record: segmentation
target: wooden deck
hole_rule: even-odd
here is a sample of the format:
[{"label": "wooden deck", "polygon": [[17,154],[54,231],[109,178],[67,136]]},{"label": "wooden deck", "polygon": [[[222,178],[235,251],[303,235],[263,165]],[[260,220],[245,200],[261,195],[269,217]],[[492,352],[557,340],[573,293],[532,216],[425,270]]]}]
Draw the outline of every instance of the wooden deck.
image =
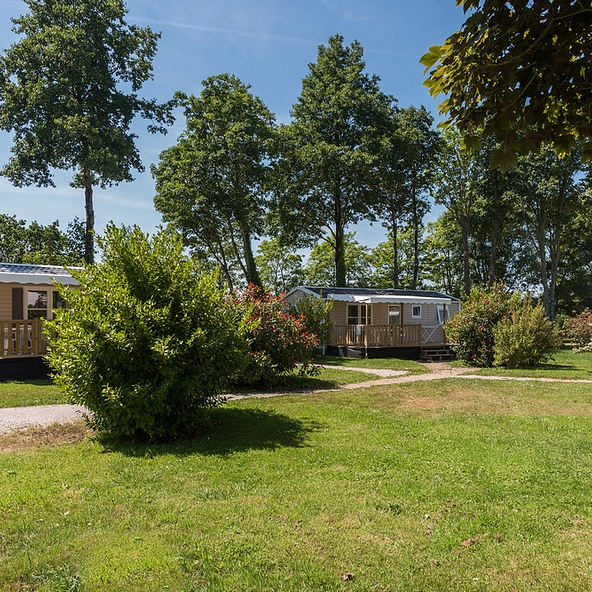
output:
[{"label": "wooden deck", "polygon": [[18,320],[12,319],[0,320],[0,358],[27,357],[35,357],[43,355],[47,352],[47,345],[42,329],[41,318],[27,320]]},{"label": "wooden deck", "polygon": [[422,326],[418,324],[411,325],[333,325],[331,337],[329,345],[340,347],[363,347],[367,348],[386,347],[416,347],[421,345]]}]

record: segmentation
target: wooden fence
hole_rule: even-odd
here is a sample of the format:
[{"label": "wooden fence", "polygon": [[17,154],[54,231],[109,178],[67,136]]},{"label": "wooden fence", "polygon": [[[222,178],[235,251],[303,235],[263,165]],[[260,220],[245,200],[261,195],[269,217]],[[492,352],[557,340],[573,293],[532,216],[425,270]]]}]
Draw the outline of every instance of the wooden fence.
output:
[{"label": "wooden fence", "polygon": [[341,346],[364,347],[404,347],[417,346],[421,345],[421,325],[417,324],[411,325],[333,325],[330,345]]},{"label": "wooden fence", "polygon": [[47,347],[45,337],[42,330],[41,319],[38,318],[29,320],[0,320],[0,357],[19,356],[39,356],[47,353]]}]

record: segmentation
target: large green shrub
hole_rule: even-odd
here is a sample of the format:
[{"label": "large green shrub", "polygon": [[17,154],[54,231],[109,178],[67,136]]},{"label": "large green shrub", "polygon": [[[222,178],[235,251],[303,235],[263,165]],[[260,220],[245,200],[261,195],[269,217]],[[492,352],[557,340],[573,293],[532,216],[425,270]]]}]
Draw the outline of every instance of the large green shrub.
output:
[{"label": "large green shrub", "polygon": [[333,308],[334,301],[318,297],[312,294],[310,294],[299,299],[288,307],[289,312],[293,315],[302,318],[306,326],[307,330],[317,336],[320,348],[328,344],[331,336],[332,326],[330,315]]},{"label": "large green shrub", "polygon": [[179,238],[163,231],[150,238],[137,228],[125,229],[110,225],[98,243],[102,250],[103,262],[72,273],[80,282],[82,289],[70,292],[63,287],[58,288],[70,305],[71,311],[61,311],[54,321],[46,323],[51,346],[48,360],[57,382],[74,402],[90,408],[92,426],[116,436],[129,436],[153,439],[171,439],[194,434],[207,423],[207,409],[218,404],[220,394],[229,386],[229,377],[245,366],[247,357],[245,335],[248,325],[217,288],[215,276],[201,274],[193,262],[182,254],[182,245]]},{"label": "large green shrub", "polygon": [[270,294],[251,284],[245,292],[231,294],[230,299],[232,306],[246,317],[251,326],[247,334],[250,350],[247,366],[236,374],[236,384],[241,385],[263,384],[268,385],[276,384],[295,372],[300,375],[314,374],[316,370],[312,362],[318,346],[318,338],[308,331],[302,318],[286,312],[286,304],[283,297]]},{"label": "large green shrub", "polygon": [[459,312],[446,322],[444,327],[447,339],[452,345],[458,359],[470,365],[486,367],[492,366],[494,358],[494,329],[497,323],[510,312],[512,296],[505,292],[502,284],[496,284],[488,291],[481,291],[473,290]]},{"label": "large green shrub", "polygon": [[546,316],[543,303],[533,306],[532,298],[525,298],[520,302],[513,302],[510,313],[499,321],[493,330],[494,342],[494,365],[510,368],[517,368],[532,367],[550,358],[561,346],[561,337],[559,331],[553,328],[552,324]]}]

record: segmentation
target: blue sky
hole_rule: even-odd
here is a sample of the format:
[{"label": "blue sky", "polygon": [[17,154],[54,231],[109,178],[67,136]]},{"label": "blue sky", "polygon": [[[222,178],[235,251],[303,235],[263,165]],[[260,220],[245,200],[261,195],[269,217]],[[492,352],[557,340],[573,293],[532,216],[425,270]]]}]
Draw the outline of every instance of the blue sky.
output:
[{"label": "blue sky", "polygon": [[[340,32],[349,44],[356,38],[364,48],[367,71],[380,77],[382,90],[397,98],[401,107],[425,105],[437,117],[437,104],[422,86],[424,69],[418,61],[431,45],[440,44],[465,21],[464,11],[451,0],[132,0],[127,2],[129,24],[148,26],[162,33],[154,66],[154,80],[144,85],[141,95],[166,101],[179,89],[189,94],[200,94],[202,81],[209,76],[225,72],[233,74],[252,87],[252,92],[261,98],[280,122],[289,122],[291,108],[300,93],[302,78],[307,74],[309,62],[315,62],[318,44],[325,44],[330,36]],[[135,224],[152,233],[162,220],[153,207],[154,183],[148,171],[162,150],[173,144],[185,126],[181,112],[177,121],[166,136],[148,134],[143,120],[136,120],[133,131],[139,136],[137,142],[147,172],[137,174],[134,182],[95,192],[96,227],[99,234],[110,219],[117,224]],[[1,212],[45,224],[58,220],[63,229],[76,215],[84,220],[84,198],[82,190],[69,188],[71,173],[56,171],[56,188],[15,188],[0,176]],[[0,49],[4,50],[18,39],[11,31],[10,18],[26,13],[26,5],[20,0],[0,0]],[[385,238],[381,226],[361,225],[357,230],[357,241],[373,246]],[[0,164],[5,164],[10,156],[11,136],[0,131]]]}]

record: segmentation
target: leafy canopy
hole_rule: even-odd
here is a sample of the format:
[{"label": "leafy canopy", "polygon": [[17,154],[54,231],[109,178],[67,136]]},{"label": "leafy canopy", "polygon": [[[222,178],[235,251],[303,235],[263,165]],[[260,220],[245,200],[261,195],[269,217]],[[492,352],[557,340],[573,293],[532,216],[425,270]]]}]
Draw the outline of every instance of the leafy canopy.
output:
[{"label": "leafy canopy", "polygon": [[208,255],[218,260],[231,284],[230,261],[238,262],[243,271],[246,283],[260,283],[252,251],[251,240],[262,233],[266,203],[266,186],[270,170],[269,157],[270,142],[273,132],[274,117],[261,100],[250,92],[250,87],[232,75],[222,74],[203,80],[203,90],[198,97],[178,93],[177,98],[185,108],[186,129],[175,145],[161,153],[159,164],[151,169],[156,182],[155,208],[163,214],[163,219],[181,231],[189,245],[205,249]]},{"label": "leafy canopy", "polygon": [[449,37],[443,45],[431,47],[421,60],[427,70],[432,68],[425,84],[434,97],[444,93],[448,97],[440,105],[440,112],[449,116],[444,125],[456,125],[464,135],[467,147],[479,147],[479,136],[489,137],[493,134],[502,145],[492,154],[491,167],[505,170],[516,165],[518,153],[537,151],[542,142],[550,142],[560,154],[567,152],[579,138],[584,142],[584,158],[592,157],[592,7],[587,0],[455,0],[470,14],[460,30]]},{"label": "leafy canopy", "polygon": [[329,39],[327,46],[319,45],[317,62],[309,64],[309,72],[302,82],[302,92],[292,110],[293,123],[283,129],[283,156],[280,169],[284,172],[284,190],[281,194],[279,204],[284,226],[294,239],[310,245],[328,233],[335,248],[336,285],[345,286],[346,272],[344,257],[344,235],[346,226],[372,215],[372,205],[377,199],[375,165],[381,150],[381,134],[386,128],[392,100],[379,89],[378,77],[366,74],[362,46],[356,41],[344,47],[342,35],[335,35]]},{"label": "leafy canopy", "polygon": [[92,231],[94,224],[92,205],[92,185],[105,186],[133,179],[131,170],[144,170],[130,125],[136,114],[152,120],[149,131],[164,131],[164,125],[172,121],[170,104],[158,105],[155,100],[144,100],[136,95],[143,83],[152,78],[152,63],[159,34],[125,22],[124,17],[127,12],[122,0],[55,0],[49,1],[25,0],[30,12],[13,20],[13,31],[22,38],[0,56],[0,129],[14,133],[12,156],[1,172],[15,185],[53,186],[52,168],[76,171],[72,186],[84,187],[87,193],[87,260],[92,260]]}]

